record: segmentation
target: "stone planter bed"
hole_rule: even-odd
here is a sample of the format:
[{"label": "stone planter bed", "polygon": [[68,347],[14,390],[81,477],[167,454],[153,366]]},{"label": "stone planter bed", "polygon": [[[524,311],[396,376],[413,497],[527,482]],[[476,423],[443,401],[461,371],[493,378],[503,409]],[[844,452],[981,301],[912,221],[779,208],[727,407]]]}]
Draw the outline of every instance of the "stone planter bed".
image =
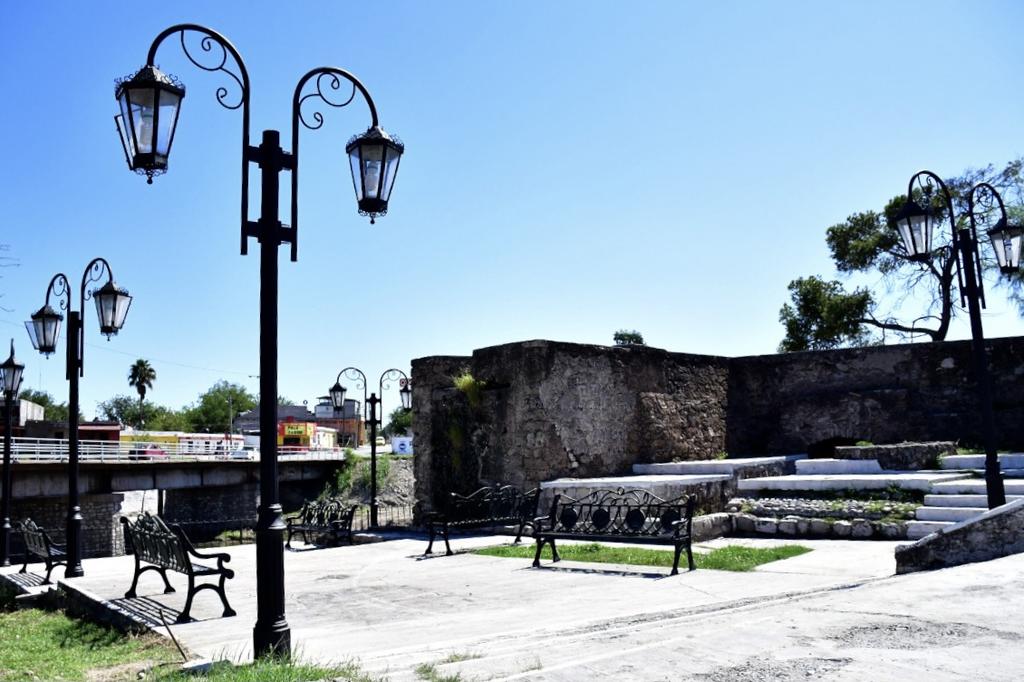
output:
[{"label": "stone planter bed", "polygon": [[907,522],[900,520],[871,520],[863,518],[844,519],[826,518],[812,518],[793,515],[778,517],[761,517],[746,513],[740,512],[732,514],[734,536],[774,536],[847,539],[862,539],[897,540],[906,539]]},{"label": "stone planter bed", "polygon": [[912,520],[919,503],[882,500],[866,500],[842,498],[835,499],[802,498],[732,498],[726,506],[726,512],[751,514],[757,517],[774,517],[779,518],[789,516],[838,520],[865,519],[875,521],[884,519],[891,520]]}]

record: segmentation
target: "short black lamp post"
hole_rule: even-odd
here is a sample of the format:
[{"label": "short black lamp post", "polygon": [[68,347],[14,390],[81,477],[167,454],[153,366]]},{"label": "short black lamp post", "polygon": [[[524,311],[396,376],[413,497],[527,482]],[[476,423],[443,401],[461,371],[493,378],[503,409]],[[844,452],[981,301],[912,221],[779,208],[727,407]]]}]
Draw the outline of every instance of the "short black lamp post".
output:
[{"label": "short black lamp post", "polygon": [[3,474],[2,487],[2,508],[0,514],[2,521],[0,528],[0,566],[10,566],[10,513],[12,489],[12,473],[11,469],[13,414],[21,384],[25,366],[17,362],[14,353],[14,344],[12,338],[10,356],[0,366],[0,387],[3,393],[5,409],[4,414]]},{"label": "short black lamp post", "polygon": [[[992,399],[992,388],[981,318],[981,312],[985,304],[977,230],[981,200],[995,204],[1001,217],[988,232],[1001,270],[1005,274],[1015,273],[1020,268],[1022,228],[1009,225],[1004,203],[997,190],[986,182],[973,187],[968,196],[968,221],[958,224],[951,194],[942,179],[930,171],[924,170],[913,175],[908,186],[907,200],[896,216],[896,226],[910,259],[930,266],[933,255],[932,231],[942,220],[942,211],[947,212],[952,231],[952,252],[949,258],[955,258],[961,303],[968,308],[972,334],[975,373],[981,407],[983,435],[986,450],[985,473],[988,507],[993,508],[1005,504],[1005,492],[996,447],[995,423]],[[934,198],[934,202],[940,202],[938,210],[932,203],[936,185],[942,194]],[[924,200],[923,206],[914,198],[922,196]]]},{"label": "short black lamp post", "polygon": [[[178,24],[163,31],[152,42],[143,69],[116,84],[115,95],[121,109],[115,119],[129,169],[146,176],[148,181],[166,171],[185,88],[176,79],[161,72],[155,65],[157,50],[166,38],[173,36],[190,62],[200,69],[227,76],[238,91],[233,97],[223,85],[216,90],[216,99],[224,108],[242,111],[241,254],[246,255],[249,237],[261,243],[260,270],[260,502],[256,532],[257,558],[257,619],[253,632],[255,656],[290,656],[290,628],[285,617],[284,561],[284,524],[278,486],[276,397],[278,393],[278,245],[289,243],[291,260],[297,260],[299,124],[311,130],[322,128],[324,119],[316,100],[335,108],[348,106],[359,92],[369,108],[371,122],[367,131],[350,139],[346,147],[359,213],[372,219],[387,213],[389,200],[404,146],[379,126],[376,108],[364,85],[348,71],[334,67],[318,67],[301,76],[292,97],[291,153],[282,150],[278,130],[264,130],[260,146],[250,146],[250,80],[245,64],[235,47],[220,32],[195,24]],[[254,221],[249,218],[249,171],[252,164],[259,165],[261,190],[260,217]],[[286,170],[291,172],[290,225],[281,223],[279,207],[280,173]],[[351,85],[351,92],[343,95],[342,84]],[[190,48],[188,37],[200,37]]]},{"label": "short black lamp post", "polygon": [[[69,385],[68,437],[69,441],[68,480],[67,555],[66,578],[83,576],[81,536],[82,517],[79,501],[79,378],[84,376],[84,325],[82,319],[86,299],[92,298],[95,302],[101,333],[109,338],[117,334],[124,324],[132,299],[128,292],[115,284],[109,263],[104,258],[94,258],[86,267],[81,280],[79,311],[71,310],[72,290],[69,280],[62,272],[52,278],[46,292],[44,306],[34,313],[26,325],[33,347],[45,356],[56,352],[64,315],[50,306],[50,296],[54,295],[59,300],[59,309],[68,311],[68,332],[66,342],[66,375]],[[88,284],[101,281],[105,273],[107,282],[92,291],[88,290]]]},{"label": "short black lamp post", "polygon": [[378,387],[380,393],[372,393],[366,397],[367,383],[365,374],[356,367],[347,367],[338,374],[335,384],[328,390],[333,407],[337,410],[344,409],[347,388],[339,381],[344,377],[355,382],[357,390],[362,387],[364,394],[364,402],[368,407],[366,422],[370,428],[371,463],[370,482],[370,527],[378,527],[377,467],[376,448],[377,429],[382,423],[381,417],[382,413],[381,403],[384,390],[390,387],[390,382],[398,381],[401,404],[404,409],[411,409],[411,387],[409,377],[402,371],[394,368],[387,370],[381,375]]}]

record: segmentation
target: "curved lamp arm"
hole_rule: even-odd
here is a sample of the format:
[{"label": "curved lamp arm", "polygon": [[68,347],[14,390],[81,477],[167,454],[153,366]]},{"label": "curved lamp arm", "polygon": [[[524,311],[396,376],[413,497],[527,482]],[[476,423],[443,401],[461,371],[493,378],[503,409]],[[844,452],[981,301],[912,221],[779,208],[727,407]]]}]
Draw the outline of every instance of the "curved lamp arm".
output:
[{"label": "curved lamp arm", "polygon": [[980,250],[977,232],[977,218],[975,206],[980,203],[976,197],[982,191],[990,197],[994,198],[999,209],[1001,221],[1004,225],[1008,220],[1008,215],[1002,197],[996,188],[987,182],[981,182],[972,187],[968,195],[968,211],[970,223],[971,234],[973,241],[973,248],[979,291],[981,297],[982,307],[985,307],[984,294],[982,278],[982,267],[980,257]]},{"label": "curved lamp arm", "polygon": [[88,291],[87,287],[89,283],[101,281],[105,272],[107,282],[113,282],[112,270],[108,262],[103,257],[98,257],[90,261],[83,273],[80,292],[80,316],[78,334],[78,368],[80,376],[84,376],[84,346],[85,326],[84,322],[85,308],[85,301],[92,299],[92,292]]},{"label": "curved lamp arm", "polygon": [[59,308],[63,311],[68,311],[71,303],[71,288],[68,278],[62,273],[57,273],[51,280],[47,288],[44,305],[48,307],[51,294],[57,297],[60,302]]},{"label": "curved lamp arm", "polygon": [[340,383],[340,380],[343,376],[356,382],[356,389],[362,388],[364,392],[364,400],[363,404],[364,410],[367,399],[367,382],[365,374],[362,371],[355,367],[350,366],[340,371],[337,376],[336,383]]},{"label": "curved lamp arm", "polygon": [[[241,237],[241,255],[247,255],[247,242],[245,227],[248,221],[250,141],[250,79],[245,65],[238,51],[226,37],[214,30],[201,25],[187,23],[172,26],[166,29],[154,39],[147,56],[147,65],[154,66],[156,54],[163,41],[170,36],[178,33],[182,50],[191,63],[201,70],[212,72],[223,72],[235,81],[240,91],[239,101],[233,104],[227,101],[229,90],[223,86],[217,87],[216,98],[219,104],[229,110],[242,109],[242,176],[240,221]],[[189,48],[185,38],[186,32],[193,32],[204,35],[199,44],[201,51],[215,57],[210,61],[198,59]],[[227,62],[229,54],[234,60],[238,73],[228,68]],[[214,50],[214,45],[220,48],[219,54]]]},{"label": "curved lamp arm", "polygon": [[953,257],[955,259],[958,288],[962,307],[966,306],[962,268],[960,262],[960,240],[952,196],[945,182],[936,174],[929,170],[921,170],[913,175],[908,184],[907,200],[912,201],[915,182],[929,199],[936,183],[940,188],[946,207],[951,228]]},{"label": "curved lamp arm", "polygon": [[[369,106],[372,121],[370,127],[378,127],[378,117],[375,105],[368,91],[355,75],[341,68],[325,66],[312,69],[299,79],[293,95],[292,110],[291,149],[293,161],[291,176],[291,262],[297,261],[298,190],[299,124],[311,130],[320,129],[325,121],[320,109],[314,108],[310,117],[311,121],[307,119],[302,110],[304,103],[311,98],[318,98],[330,107],[343,108],[352,102],[358,89]],[[337,101],[328,96],[324,89],[325,85],[331,90],[337,91],[341,89],[343,79],[348,81],[352,87],[351,92],[344,101]],[[307,83],[315,77],[315,90],[303,95],[302,92]]]}]

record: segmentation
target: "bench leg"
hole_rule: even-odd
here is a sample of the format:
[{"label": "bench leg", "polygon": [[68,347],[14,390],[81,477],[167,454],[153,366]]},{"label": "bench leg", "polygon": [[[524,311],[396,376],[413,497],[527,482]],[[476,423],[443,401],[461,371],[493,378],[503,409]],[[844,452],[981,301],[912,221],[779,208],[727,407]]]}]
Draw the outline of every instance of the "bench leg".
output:
[{"label": "bench leg", "polygon": [[45,562],[46,568],[46,574],[44,579],[43,584],[50,584],[50,577],[55,565],[50,558],[47,558]]},{"label": "bench leg", "polygon": [[217,591],[224,607],[223,617],[231,617],[236,615],[236,613],[230,606],[226,598],[225,583],[227,576],[222,573],[220,577],[219,584]]},{"label": "bench leg", "polygon": [[540,567],[540,560],[543,547],[546,541],[541,538],[537,538],[536,543],[537,541],[536,551],[533,563],[533,567]]},{"label": "bench leg", "polygon": [[132,583],[129,589],[125,594],[125,598],[132,598],[136,597],[136,591],[138,580],[141,574],[139,559],[137,554],[135,555],[135,569]]},{"label": "bench leg", "polygon": [[287,538],[285,547],[288,549],[291,549],[291,545],[290,543],[292,538],[293,532],[292,528],[289,527],[288,530],[287,534]]},{"label": "bench leg", "polygon": [[27,573],[27,569],[29,556],[29,552],[26,548],[25,552],[24,563],[22,567],[18,572],[22,574]]},{"label": "bench leg", "polygon": [[446,522],[443,528],[443,534],[446,550],[446,555],[449,556],[453,555],[453,552],[450,547],[449,540],[449,527]]},{"label": "bench leg", "polygon": [[165,584],[164,594],[175,592],[175,589],[170,584],[164,567],[159,567],[158,572],[161,576]]},{"label": "bench leg", "polygon": [[182,611],[179,615],[176,620],[177,623],[186,623],[191,621],[190,611],[195,593],[195,581],[194,576],[189,575],[188,592],[186,602]]},{"label": "bench leg", "polygon": [[674,555],[674,559],[672,569],[670,575],[678,575],[678,565],[683,546],[681,543],[676,543],[675,548]]},{"label": "bench leg", "polygon": [[695,570],[695,565],[692,550],[691,544],[691,540],[688,540],[686,544],[686,551],[687,553],[689,570],[691,571]]},{"label": "bench leg", "polygon": [[525,520],[520,523],[517,534],[513,543],[514,544],[520,544],[522,536],[525,524]]},{"label": "bench leg", "polygon": [[428,524],[428,533],[429,537],[428,546],[424,552],[424,556],[432,554],[432,548],[436,534],[436,527],[432,522]]},{"label": "bench leg", "polygon": [[558,553],[555,540],[554,538],[550,539],[550,543],[552,551],[553,558],[553,562],[560,562],[561,558]]}]

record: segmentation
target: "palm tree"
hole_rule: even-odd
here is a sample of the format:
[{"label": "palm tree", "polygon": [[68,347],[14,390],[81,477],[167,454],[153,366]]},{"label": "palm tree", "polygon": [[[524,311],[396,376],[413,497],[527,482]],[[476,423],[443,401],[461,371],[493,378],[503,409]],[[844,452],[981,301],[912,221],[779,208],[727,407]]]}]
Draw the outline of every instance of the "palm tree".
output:
[{"label": "palm tree", "polygon": [[153,388],[153,383],[156,379],[156,373],[147,360],[139,359],[131,366],[128,379],[129,386],[134,387],[139,394],[140,426],[144,426],[143,409],[143,403],[147,390]]}]

